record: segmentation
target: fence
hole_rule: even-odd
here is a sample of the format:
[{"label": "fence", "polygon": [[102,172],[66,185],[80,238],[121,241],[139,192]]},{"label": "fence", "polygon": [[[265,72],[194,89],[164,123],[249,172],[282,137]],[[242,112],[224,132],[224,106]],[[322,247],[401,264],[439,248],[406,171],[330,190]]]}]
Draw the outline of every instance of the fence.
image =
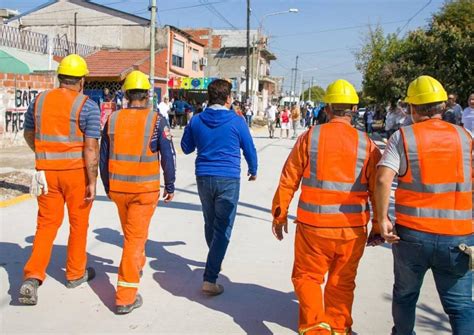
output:
[{"label": "fence", "polygon": [[[28,51],[46,54],[48,53],[48,35],[5,25],[0,25],[0,46],[10,47]],[[76,53],[82,56],[86,56],[94,52],[100,48],[82,44],[77,43],[77,51],[74,43],[67,40],[67,36],[59,37],[59,36],[53,39],[53,55],[63,57],[71,53]]]}]

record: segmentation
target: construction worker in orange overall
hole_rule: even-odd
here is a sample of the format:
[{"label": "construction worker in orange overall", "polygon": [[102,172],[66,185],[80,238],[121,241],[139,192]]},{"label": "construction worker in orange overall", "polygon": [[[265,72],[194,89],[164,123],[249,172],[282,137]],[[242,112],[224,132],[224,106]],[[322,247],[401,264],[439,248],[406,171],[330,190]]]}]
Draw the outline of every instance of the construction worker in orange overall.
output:
[{"label": "construction worker in orange overall", "polygon": [[[279,185],[274,197],[272,209],[273,219],[273,233],[278,240],[283,240],[283,231],[288,232],[287,222],[288,210],[291,201],[301,182],[301,188],[296,221],[295,256],[292,279],[300,305],[299,316],[299,334],[351,334],[352,321],[351,314],[357,268],[367,242],[367,225],[370,219],[369,196],[375,213],[376,208],[372,198],[375,182],[376,166],[382,154],[367,134],[357,130],[351,126],[351,115],[359,101],[356,91],[349,82],[339,79],[328,86],[324,99],[326,111],[330,118],[329,123],[312,127],[299,137],[283,168]],[[369,237],[369,245],[381,244],[382,240],[378,234],[378,225],[374,224]],[[321,288],[326,274],[328,275],[324,293]]]},{"label": "construction worker in orange overall", "polygon": [[25,127],[24,136],[27,143],[35,153],[37,172],[35,176],[44,187],[44,191],[37,199],[39,208],[38,212],[37,225],[31,256],[24,268],[24,281],[20,289],[19,301],[24,304],[35,305],[38,299],[37,290],[45,279],[45,271],[49,262],[55,237],[64,217],[64,205],[67,204],[70,229],[67,252],[66,270],[67,288],[73,288],[95,277],[94,268],[86,268],[86,246],[89,215],[96,192],[96,182],[98,166],[98,140],[100,136],[100,110],[96,103],[82,93],[88,69],[85,60],[77,55],[73,54],[66,57],[61,61],[57,70],[59,83],[59,88],[42,92],[30,105],[25,117]]},{"label": "construction worker in orange overall", "polygon": [[[469,269],[469,255],[464,253],[467,247],[474,246],[473,223],[473,197],[472,184],[473,178],[472,135],[463,128],[441,120],[446,107],[447,94],[440,82],[429,76],[421,76],[410,83],[405,101],[409,106],[414,124],[400,129],[391,136],[378,167],[375,195],[378,206],[378,217],[382,235],[392,246],[395,279],[393,288],[392,311],[394,324],[392,334],[410,335],[414,333],[416,305],[425,274],[431,268],[439,296],[444,310],[449,317],[453,334],[462,335],[474,334],[474,302],[472,298],[473,273]],[[395,227],[387,217],[392,183],[397,174],[398,182],[395,194]]]},{"label": "construction worker in orange overall", "polygon": [[174,194],[175,170],[175,155],[169,127],[165,118],[148,107],[148,92],[151,87],[148,76],[139,71],[133,71],[126,77],[123,87],[126,97],[129,102],[128,108],[117,111],[110,116],[104,129],[101,145],[100,171],[105,190],[108,196],[117,206],[124,235],[124,241],[122,257],[119,269],[116,297],[117,314],[126,314],[141,306],[143,301],[141,295],[137,293],[139,285],[141,271],[145,263],[145,246],[148,236],[148,228],[159,199],[160,185],[160,156],[164,174],[165,185],[164,198],[165,203],[172,201]]}]

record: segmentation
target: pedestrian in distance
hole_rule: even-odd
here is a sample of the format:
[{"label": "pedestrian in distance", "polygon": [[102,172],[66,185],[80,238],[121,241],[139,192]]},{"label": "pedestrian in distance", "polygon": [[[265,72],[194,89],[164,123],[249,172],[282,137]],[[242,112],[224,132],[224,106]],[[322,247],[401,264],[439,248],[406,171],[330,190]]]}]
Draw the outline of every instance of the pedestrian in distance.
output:
[{"label": "pedestrian in distance", "polygon": [[252,126],[252,120],[254,113],[251,104],[246,104],[245,107],[245,116],[248,127],[251,128]]},{"label": "pedestrian in distance", "polygon": [[[369,198],[372,200],[374,214],[378,212],[373,197],[376,173],[376,166],[381,156],[380,151],[368,135],[351,126],[351,113],[360,100],[353,86],[347,81],[339,79],[328,86],[324,98],[329,119],[328,123],[312,127],[299,137],[284,166],[278,187],[274,196],[272,209],[273,219],[272,231],[278,240],[283,240],[283,231],[288,234],[288,209],[294,195],[302,183],[296,219],[295,255],[292,279],[299,302],[299,334],[311,335],[318,334],[350,334],[353,321],[351,316],[357,268],[367,243],[374,246],[383,242],[379,234],[379,227],[375,221],[368,239],[367,225],[370,219]],[[323,294],[322,289],[327,274],[327,280]]]},{"label": "pedestrian in distance", "polygon": [[175,114],[176,120],[176,124],[179,125],[179,128],[182,129],[182,127],[186,126],[187,122],[187,115],[186,110],[190,110],[192,108],[190,104],[189,104],[181,97],[180,97],[174,100],[173,107]]},{"label": "pedestrian in distance", "polygon": [[462,117],[462,123],[465,129],[468,130],[474,137],[474,93],[471,93],[469,97],[467,102],[468,106],[464,109]]},{"label": "pedestrian in distance", "polygon": [[286,105],[281,113],[280,121],[281,119],[280,139],[281,139],[283,135],[283,131],[286,131],[286,139],[290,138],[289,137],[290,123],[290,114],[289,109]]},{"label": "pedestrian in distance", "polygon": [[369,135],[373,133],[373,130],[374,114],[373,110],[367,108],[363,116],[364,120],[366,134],[367,132]]},{"label": "pedestrian in distance", "polygon": [[301,116],[301,114],[299,106],[296,104],[292,106],[290,112],[291,119],[291,123],[293,131],[292,139],[296,139],[298,136],[298,127]]},{"label": "pedestrian in distance", "polygon": [[236,214],[240,188],[241,149],[247,162],[249,181],[255,181],[257,174],[257,153],[248,127],[244,119],[240,115],[229,109],[231,105],[231,83],[225,80],[216,79],[208,87],[209,106],[201,113],[192,119],[190,123],[185,129],[181,143],[181,148],[185,154],[189,154],[197,150],[196,167],[195,171],[199,196],[201,201],[205,225],[205,238],[209,249],[203,279],[202,291],[206,294],[213,295],[220,295],[224,290],[223,286],[216,283],[229,242]]},{"label": "pedestrian in distance", "polygon": [[[394,258],[394,280],[392,306],[393,325],[392,334],[414,334],[416,306],[425,273],[431,269],[439,296],[444,310],[449,317],[453,335],[471,335],[474,329],[474,303],[472,299],[472,289],[473,275],[469,268],[469,256],[463,253],[461,245],[474,246],[472,206],[472,136],[462,128],[441,120],[447,98],[446,92],[441,84],[435,79],[429,76],[421,76],[410,83],[405,101],[409,104],[414,124],[402,128],[393,134],[388,143],[378,167],[375,195],[378,208],[377,213],[382,235],[387,242],[392,243],[392,250]],[[395,226],[388,218],[388,212],[392,182],[398,174],[398,183],[395,193]]]},{"label": "pedestrian in distance", "polygon": [[446,105],[447,109],[447,111],[452,111],[454,118],[454,124],[458,125],[462,125],[462,120],[463,110],[461,106],[456,102],[457,98],[457,94],[453,93],[452,93],[448,95],[448,100]]},{"label": "pedestrian in distance", "polygon": [[123,87],[126,96],[129,102],[128,108],[120,110],[111,115],[107,122],[101,143],[100,162],[100,168],[101,178],[107,195],[117,206],[124,237],[122,257],[119,268],[116,296],[116,314],[126,314],[141,306],[143,302],[141,295],[137,293],[139,286],[141,271],[146,262],[145,249],[150,222],[158,202],[160,193],[160,160],[164,172],[165,188],[163,196],[165,204],[169,202],[174,198],[175,166],[175,156],[169,127],[165,118],[148,107],[149,100],[148,92],[151,87],[148,76],[139,71],[133,71],[126,77]]},{"label": "pedestrian in distance", "polygon": [[166,95],[163,99],[163,101],[158,104],[158,112],[165,118],[168,123],[169,125],[170,123],[169,116],[169,112],[171,108],[171,106],[169,102],[169,99]]},{"label": "pedestrian in distance", "polygon": [[19,303],[36,306],[38,299],[38,288],[44,281],[46,276],[45,272],[50,259],[54,240],[64,217],[64,205],[67,205],[70,228],[66,264],[66,287],[74,288],[95,277],[94,268],[87,268],[86,244],[90,210],[96,194],[96,182],[98,166],[98,140],[100,136],[100,111],[98,105],[82,93],[88,69],[85,60],[78,55],[72,54],[63,58],[57,69],[59,88],[44,91],[31,103],[25,116],[24,135],[26,142],[35,153],[36,164],[35,185],[32,189],[37,196],[38,208],[37,226],[31,256],[24,268],[24,281],[20,289]]},{"label": "pedestrian in distance", "polygon": [[281,111],[282,113],[281,107],[277,107],[276,117],[275,122],[275,128],[281,128]]},{"label": "pedestrian in distance", "polygon": [[277,110],[276,106],[275,106],[270,103],[269,104],[269,105],[265,111],[265,116],[267,119],[267,124],[269,133],[269,137],[270,139],[274,137],[275,127],[275,123]]}]

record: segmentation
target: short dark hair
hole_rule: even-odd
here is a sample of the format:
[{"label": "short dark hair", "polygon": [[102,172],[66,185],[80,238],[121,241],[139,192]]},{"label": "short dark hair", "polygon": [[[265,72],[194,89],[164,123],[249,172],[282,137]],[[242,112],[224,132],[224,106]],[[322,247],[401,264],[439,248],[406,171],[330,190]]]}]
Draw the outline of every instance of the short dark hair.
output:
[{"label": "short dark hair", "polygon": [[133,89],[131,90],[127,90],[125,93],[127,100],[132,101],[140,101],[145,100],[148,96],[148,92],[147,90],[137,89]]},{"label": "short dark hair", "polygon": [[77,77],[60,74],[58,74],[58,79],[61,84],[70,85],[74,85],[78,84],[83,77]]},{"label": "short dark hair", "polygon": [[217,79],[210,83],[208,87],[209,105],[220,104],[218,105],[223,105],[226,103],[227,99],[231,94],[232,84],[225,80],[221,79]]}]

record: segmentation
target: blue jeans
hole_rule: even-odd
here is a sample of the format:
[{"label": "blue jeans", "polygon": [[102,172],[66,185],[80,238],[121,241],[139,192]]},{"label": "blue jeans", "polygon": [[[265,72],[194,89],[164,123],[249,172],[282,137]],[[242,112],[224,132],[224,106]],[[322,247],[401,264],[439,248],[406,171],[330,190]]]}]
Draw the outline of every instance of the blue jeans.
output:
[{"label": "blue jeans", "polygon": [[395,281],[393,291],[392,312],[394,323],[392,334],[409,335],[414,334],[415,316],[416,306],[425,273],[428,269],[432,270],[436,286],[444,311],[448,315],[452,329],[453,335],[472,335],[474,328],[474,303],[472,299],[472,284],[473,276],[469,268],[469,257],[460,251],[458,247],[462,242],[468,245],[474,245],[474,235],[458,236],[447,236],[420,232],[400,226],[395,227],[401,240],[398,244],[394,244],[393,248]]},{"label": "blue jeans", "polygon": [[212,176],[204,176],[202,177],[197,177],[197,183],[199,196],[202,204],[203,213],[205,224],[205,237],[209,249],[204,276],[204,280],[215,284],[229,243],[236,214],[240,188],[240,179]]}]

